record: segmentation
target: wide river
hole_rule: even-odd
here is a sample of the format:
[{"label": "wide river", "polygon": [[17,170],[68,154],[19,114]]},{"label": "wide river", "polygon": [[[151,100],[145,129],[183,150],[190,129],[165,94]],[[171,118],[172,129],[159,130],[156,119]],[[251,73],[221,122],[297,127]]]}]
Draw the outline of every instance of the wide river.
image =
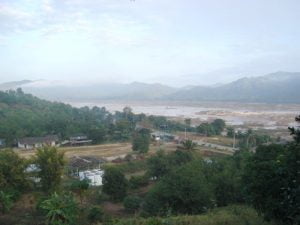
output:
[{"label": "wide river", "polygon": [[137,101],[139,102],[129,101],[96,101],[94,102],[68,102],[72,105],[78,107],[86,106],[91,107],[95,106],[104,107],[111,112],[120,111],[126,106],[131,107],[134,113],[144,113],[148,115],[160,115],[177,119],[192,118],[195,124],[205,121],[210,121],[217,118],[221,118],[226,120],[227,124],[242,126],[243,125],[263,127],[266,129],[270,129],[285,128],[289,126],[295,125],[294,120],[295,116],[300,114],[300,104],[276,104],[254,103],[219,102],[161,102],[153,101],[145,102]]}]

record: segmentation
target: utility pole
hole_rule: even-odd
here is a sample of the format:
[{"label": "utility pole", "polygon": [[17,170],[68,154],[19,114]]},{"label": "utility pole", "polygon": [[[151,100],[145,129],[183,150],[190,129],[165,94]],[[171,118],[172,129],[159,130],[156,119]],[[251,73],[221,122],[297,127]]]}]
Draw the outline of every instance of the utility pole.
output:
[{"label": "utility pole", "polygon": [[187,140],[187,128],[185,128],[185,140]]}]

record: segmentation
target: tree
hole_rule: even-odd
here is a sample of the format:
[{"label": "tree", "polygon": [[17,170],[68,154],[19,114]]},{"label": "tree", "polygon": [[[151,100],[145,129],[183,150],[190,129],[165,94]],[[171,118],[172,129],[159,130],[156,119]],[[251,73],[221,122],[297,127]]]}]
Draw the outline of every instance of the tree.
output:
[{"label": "tree", "polygon": [[136,151],[140,153],[144,153],[148,152],[150,143],[150,133],[149,129],[142,128],[135,132],[132,139],[132,147],[133,151]]},{"label": "tree", "polygon": [[150,157],[147,161],[147,165],[148,169],[147,172],[149,176],[153,178],[158,179],[164,176],[170,169],[168,164],[168,160],[167,156],[163,150],[159,150],[155,155]]},{"label": "tree", "polygon": [[147,175],[155,179],[159,179],[166,175],[167,174],[173,169],[185,164],[193,160],[193,156],[191,152],[187,151],[177,150],[167,155],[163,150],[159,150],[155,155],[150,157],[147,161]]},{"label": "tree", "polygon": [[179,150],[180,149],[188,151],[192,151],[196,149],[197,145],[197,143],[196,143],[191,140],[186,140],[182,142],[182,146],[179,146]]},{"label": "tree", "polygon": [[186,118],[184,121],[186,126],[188,127],[192,126],[191,125],[192,120],[190,118]]},{"label": "tree", "polygon": [[212,202],[213,198],[212,188],[210,186],[205,176],[202,172],[202,163],[197,161],[193,161],[193,162],[186,164],[179,168],[170,172],[168,176],[164,176],[148,193],[146,197],[143,209],[150,215],[165,215],[168,210],[176,214],[178,213],[189,214],[197,214],[206,211],[213,206]]},{"label": "tree", "polygon": [[90,207],[88,214],[88,218],[89,222],[93,223],[97,222],[101,222],[103,219],[104,213],[102,209],[102,208],[95,206],[91,208]]},{"label": "tree", "polygon": [[60,184],[63,173],[63,169],[65,164],[64,157],[64,153],[62,152],[58,152],[57,148],[48,146],[46,146],[46,147],[38,149],[36,155],[35,160],[34,160],[37,166],[40,170],[37,175],[41,178],[41,181],[42,189],[47,192],[51,192],[57,190]]},{"label": "tree", "polygon": [[13,201],[12,196],[11,194],[3,192],[4,191],[0,191],[0,211],[3,213],[5,213],[9,211],[13,205]]},{"label": "tree", "polygon": [[214,130],[217,135],[220,135],[221,133],[224,129],[226,125],[224,120],[220,119],[218,119],[214,120],[211,124],[213,126]]},{"label": "tree", "polygon": [[86,179],[82,180],[74,180],[72,183],[70,188],[72,192],[76,193],[79,196],[81,204],[82,204],[83,198],[84,195],[87,190],[88,190],[89,186],[89,181]]},{"label": "tree", "polygon": [[233,127],[228,127],[227,130],[227,136],[233,138],[234,137],[234,133],[235,131]]},{"label": "tree", "polygon": [[123,173],[121,173],[117,168],[111,167],[106,168],[104,173],[103,180],[103,189],[102,187],[103,192],[109,195],[112,199],[113,200],[122,200],[126,195],[128,184],[126,179]]},{"label": "tree", "polygon": [[131,212],[136,212],[140,207],[142,201],[140,197],[136,196],[128,196],[124,199],[123,204],[126,210],[130,211]]},{"label": "tree", "polygon": [[283,222],[286,224],[300,224],[300,200],[299,202],[300,190],[299,164],[300,158],[300,146],[294,143],[291,144],[286,146],[282,145],[275,145],[275,144],[266,146],[262,145],[257,148],[255,154],[250,158],[245,170],[243,179],[250,201],[253,205],[260,213],[264,213],[266,220],[274,219]]},{"label": "tree", "polygon": [[26,187],[27,187],[28,183],[25,172],[26,164],[24,160],[19,157],[19,155],[11,150],[1,150],[0,153],[0,190],[7,192],[23,192]]},{"label": "tree", "polygon": [[215,131],[213,126],[211,124],[207,123],[203,123],[201,124],[197,127],[196,128],[196,129],[198,133],[203,135],[210,136],[215,135]]},{"label": "tree", "polygon": [[60,195],[55,192],[54,192],[49,199],[43,201],[40,206],[44,211],[45,209],[47,220],[47,224],[52,225],[72,225],[76,223],[77,215],[77,206],[72,195],[68,193],[60,194]]},{"label": "tree", "polygon": [[[292,134],[296,143],[300,143],[300,131],[299,126],[297,127],[289,127],[290,132],[291,130],[291,136]],[[295,120],[297,123],[300,123],[300,115],[296,117]]]}]

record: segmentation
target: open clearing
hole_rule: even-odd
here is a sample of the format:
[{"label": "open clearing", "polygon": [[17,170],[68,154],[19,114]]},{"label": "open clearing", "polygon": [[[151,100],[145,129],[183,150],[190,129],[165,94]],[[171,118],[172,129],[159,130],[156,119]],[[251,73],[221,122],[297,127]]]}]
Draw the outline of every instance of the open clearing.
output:
[{"label": "open clearing", "polygon": [[[105,144],[88,146],[72,147],[60,147],[59,150],[65,152],[65,158],[69,159],[75,156],[90,156],[98,158],[104,158],[110,161],[119,157],[125,157],[125,155],[132,152],[131,143],[114,143],[112,144]],[[157,144],[151,144],[149,153],[150,155],[154,154],[157,150],[162,149],[168,152],[176,150],[178,145],[174,143],[164,143],[160,144],[156,143]],[[198,146],[198,150],[205,156],[210,152],[213,154],[233,154],[230,152],[222,151],[211,148],[203,147]],[[20,150],[16,149],[15,151],[22,157],[29,158],[35,155],[36,150]]]}]

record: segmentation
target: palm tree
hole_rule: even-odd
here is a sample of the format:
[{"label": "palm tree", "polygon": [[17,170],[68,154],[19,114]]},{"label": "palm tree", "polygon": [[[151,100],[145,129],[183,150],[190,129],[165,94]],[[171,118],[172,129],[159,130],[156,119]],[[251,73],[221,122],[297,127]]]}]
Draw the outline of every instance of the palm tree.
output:
[{"label": "palm tree", "polygon": [[45,210],[48,213],[46,214],[47,220],[47,224],[50,225],[55,225],[59,224],[64,225],[69,225],[74,224],[76,218],[77,208],[77,207],[72,195],[68,194],[64,194],[60,195],[55,192],[54,192],[49,199],[46,200],[41,203],[41,208]]},{"label": "palm tree", "polygon": [[8,212],[11,208],[13,206],[12,195],[6,193],[2,191],[0,191],[0,210],[4,213]]},{"label": "palm tree", "polygon": [[182,142],[182,146],[179,146],[179,149],[190,151],[192,151],[196,149],[197,145],[197,143],[196,143],[191,140],[188,139]]}]

